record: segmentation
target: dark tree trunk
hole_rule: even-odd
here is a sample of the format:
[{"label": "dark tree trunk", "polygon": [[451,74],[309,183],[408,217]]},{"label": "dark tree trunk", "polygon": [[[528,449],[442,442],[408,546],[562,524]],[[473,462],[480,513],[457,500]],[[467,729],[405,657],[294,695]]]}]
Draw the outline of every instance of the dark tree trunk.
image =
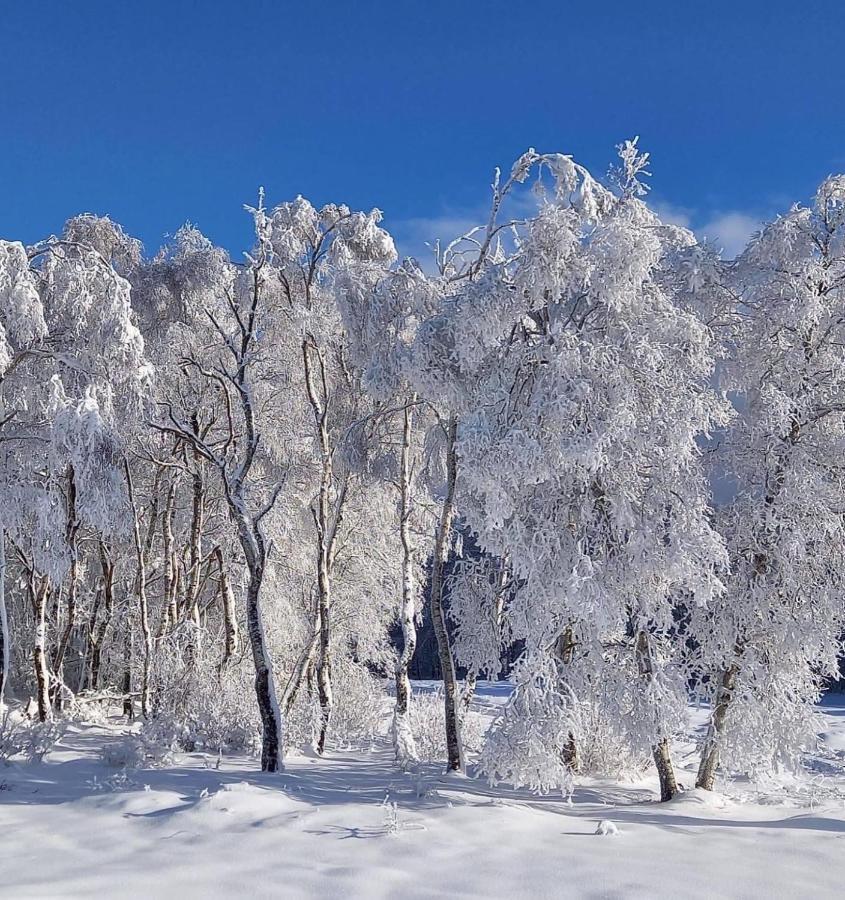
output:
[{"label": "dark tree trunk", "polygon": [[114,591],[115,565],[110,557],[107,545],[101,540],[99,544],[99,552],[103,582],[103,605],[104,613],[102,617],[98,619],[98,611],[96,607],[92,616],[90,631],[90,668],[89,683],[91,688],[95,690],[100,687],[100,677],[103,646],[106,634],[111,622],[114,610]]},{"label": "dark tree trunk", "polygon": [[259,599],[261,586],[263,579],[263,566],[257,566],[250,573],[246,599],[247,629],[250,642],[255,670],[255,688],[263,732],[261,765],[264,772],[277,772],[280,768],[281,748],[280,715],[273,686],[272,669],[266,649]]},{"label": "dark tree trunk", "polygon": [[130,611],[128,609],[124,621],[123,666],[123,676],[122,689],[124,697],[123,702],[123,713],[130,722],[134,720],[135,711],[132,693],[132,670],[133,636]]}]

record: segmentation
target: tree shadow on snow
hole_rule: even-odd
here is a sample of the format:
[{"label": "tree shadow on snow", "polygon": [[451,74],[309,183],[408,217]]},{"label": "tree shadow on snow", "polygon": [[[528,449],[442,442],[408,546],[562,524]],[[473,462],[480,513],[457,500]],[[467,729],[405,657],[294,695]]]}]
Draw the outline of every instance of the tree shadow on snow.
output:
[{"label": "tree shadow on snow", "polygon": [[[293,757],[285,773],[263,774],[247,767],[255,761],[224,757],[220,770],[215,767],[216,760],[199,754],[183,755],[184,763],[164,768],[120,770],[106,767],[99,756],[105,743],[122,740],[123,734],[104,735],[101,729],[80,729],[66,736],[54,758],[39,764],[0,766],[0,805],[33,804],[57,804],[148,789],[176,794],[174,805],[145,812],[130,812],[125,815],[147,818],[164,817],[189,807],[226,786],[242,783],[271,792],[282,792],[291,799],[316,807],[394,803],[404,809],[438,809],[448,806],[521,807],[593,823],[607,817],[621,824],[648,825],[676,831],[688,828],[725,827],[768,829],[796,828],[845,834],[845,822],[810,814],[798,814],[773,820],[728,818],[716,810],[700,816],[672,804],[665,806],[656,802],[653,792],[634,786],[604,784],[577,786],[570,806],[558,795],[539,795],[504,784],[492,786],[479,776],[445,775],[437,765],[420,765],[416,772],[401,772],[394,764],[390,750],[386,745],[369,752],[332,752],[323,758]],[[343,838],[364,839],[384,833],[383,829],[348,829]]]}]

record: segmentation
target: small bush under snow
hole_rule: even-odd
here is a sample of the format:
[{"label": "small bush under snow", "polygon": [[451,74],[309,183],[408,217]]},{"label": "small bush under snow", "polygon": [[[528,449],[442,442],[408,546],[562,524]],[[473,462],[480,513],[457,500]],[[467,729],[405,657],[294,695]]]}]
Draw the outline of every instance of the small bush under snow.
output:
[{"label": "small bush under snow", "polygon": [[19,712],[4,709],[0,718],[0,761],[6,761],[19,756],[30,762],[41,762],[54,747],[65,733],[66,727],[64,723],[59,721],[31,721]]}]

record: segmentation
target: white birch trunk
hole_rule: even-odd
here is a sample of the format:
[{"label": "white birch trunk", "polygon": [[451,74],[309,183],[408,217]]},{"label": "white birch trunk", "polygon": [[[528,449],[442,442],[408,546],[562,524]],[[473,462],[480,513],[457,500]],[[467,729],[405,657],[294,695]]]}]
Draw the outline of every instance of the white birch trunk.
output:
[{"label": "white birch trunk", "polygon": [[444,686],[444,698],[447,753],[447,771],[463,771],[464,764],[460,733],[459,708],[460,700],[454,660],[447,630],[443,605],[444,569],[450,551],[451,535],[454,516],[457,475],[456,443],[457,435],[457,420],[453,415],[448,424],[446,457],[447,473],[446,491],[437,528],[432,569],[430,602],[432,622],[437,642],[440,663]]},{"label": "white birch trunk", "polygon": [[695,787],[707,790],[713,790],[720,758],[721,742],[725,721],[732,700],[740,665],[734,664],[725,670],[721,675],[714,706],[713,712],[702,751]]},{"label": "white birch trunk", "polygon": [[49,673],[47,665],[46,644],[46,607],[49,582],[46,576],[42,578],[41,584],[35,585],[34,575],[31,575],[31,588],[35,606],[35,628],[33,648],[33,659],[36,678],[37,700],[39,719],[43,722],[52,720],[52,710],[49,691]]},{"label": "white birch trunk", "polygon": [[199,453],[194,451],[194,470],[192,476],[192,513],[189,552],[189,565],[183,614],[194,626],[195,640],[200,641],[199,605],[200,573],[202,561],[202,540],[205,521],[205,465]]},{"label": "white birch trunk", "polygon": [[214,554],[218,567],[220,599],[224,625],[224,653],[221,666],[225,667],[230,660],[238,653],[240,644],[237,620],[234,605],[234,596],[229,580],[221,547],[219,545],[214,549]]},{"label": "white birch trunk", "polygon": [[399,619],[403,640],[403,649],[397,660],[395,671],[396,699],[393,722],[393,735],[396,763],[404,769],[418,762],[418,754],[410,722],[411,685],[408,672],[416,647],[416,594],[414,580],[414,556],[410,527],[411,505],[411,462],[412,410],[410,406],[406,406],[403,417],[403,433],[400,463],[400,534],[402,549],[402,590]]},{"label": "white birch trunk", "polygon": [[160,624],[158,636],[162,637],[167,631],[168,627],[175,627],[178,617],[176,602],[177,581],[176,576],[177,569],[175,561],[173,523],[175,512],[175,501],[177,486],[177,481],[174,477],[168,488],[162,520],[162,528],[164,567],[164,607]]},{"label": "white birch trunk", "polygon": [[[661,798],[662,802],[669,801],[677,794],[678,788],[670,753],[669,740],[664,737],[658,741],[652,748],[652,754],[659,777]],[[644,631],[640,631],[636,639],[635,652],[639,674],[645,681],[650,683],[654,678],[654,671],[651,654],[651,644],[648,634]]]},{"label": "white birch trunk", "polygon": [[140,703],[142,716],[147,720],[150,716],[150,676],[152,656],[152,637],[150,628],[146,584],[146,556],[141,534],[138,509],[135,499],[131,474],[128,460],[124,459],[124,469],[133,521],[133,533],[136,555],[137,571],[135,585],[139,608],[141,629],[143,638],[143,656]]}]

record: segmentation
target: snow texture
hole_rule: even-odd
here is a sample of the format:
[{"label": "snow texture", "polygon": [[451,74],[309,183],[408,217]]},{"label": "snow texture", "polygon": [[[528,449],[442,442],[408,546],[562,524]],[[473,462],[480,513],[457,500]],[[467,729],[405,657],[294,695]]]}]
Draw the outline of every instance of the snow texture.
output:
[{"label": "snow texture", "polygon": [[[588,778],[574,790],[573,804],[502,786],[494,790],[478,777],[443,778],[434,766],[415,776],[397,771],[387,739],[373,753],[332,752],[322,759],[290,756],[284,775],[259,775],[252,759],[232,755],[221,762],[198,753],[181,755],[170,767],[117,770],[100,762],[100,745],[120,742],[125,725],[74,726],[44,763],[0,767],[0,823],[4,837],[2,897],[11,897],[314,897],[657,897],[841,897],[841,844],[845,829],[845,778],[840,774],[823,788],[813,776],[772,787],[733,782],[723,794],[691,790],[667,804],[655,803],[655,778],[627,783]],[[822,709],[826,733],[845,743],[845,698],[831,698]],[[491,712],[505,699],[501,685],[480,685],[476,709]],[[598,820],[600,833],[619,836],[609,843],[580,840],[595,833]],[[678,774],[683,782],[694,777],[694,760]],[[689,745],[676,748],[689,761]],[[807,761],[821,768],[822,756]]]}]

